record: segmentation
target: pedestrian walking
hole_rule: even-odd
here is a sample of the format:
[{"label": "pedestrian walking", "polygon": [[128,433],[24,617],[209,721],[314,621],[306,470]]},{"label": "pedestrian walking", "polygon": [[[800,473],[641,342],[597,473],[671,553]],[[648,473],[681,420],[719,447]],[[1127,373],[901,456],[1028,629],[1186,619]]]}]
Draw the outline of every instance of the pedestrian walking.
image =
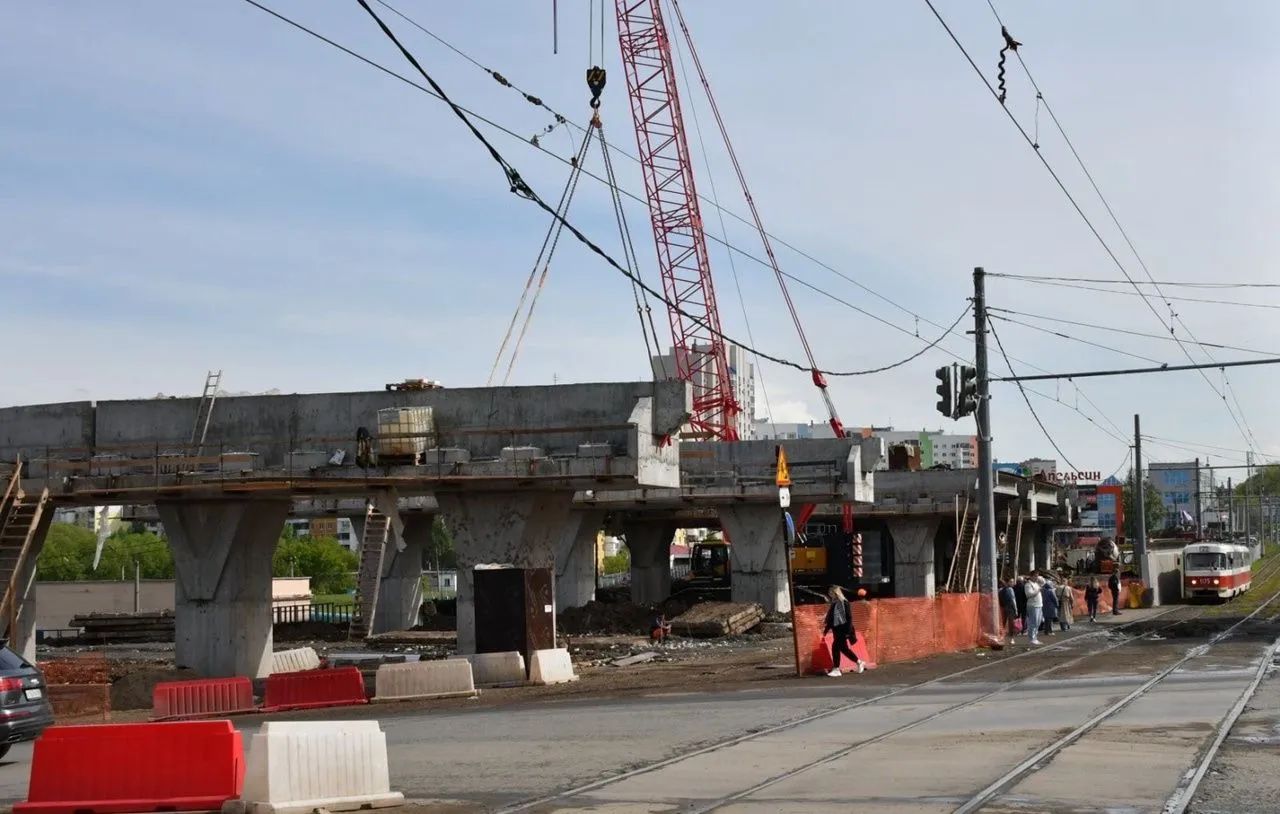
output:
[{"label": "pedestrian walking", "polygon": [[1042,623],[1042,616],[1044,599],[1042,595],[1043,580],[1034,571],[1024,584],[1024,592],[1026,599],[1027,617],[1025,627],[1031,645],[1040,645],[1039,630]]},{"label": "pedestrian walking", "polygon": [[1008,632],[1010,644],[1014,643],[1019,628],[1019,618],[1018,605],[1015,592],[1015,581],[1012,577],[1002,583],[999,593],[999,602],[1002,619],[1002,629]]},{"label": "pedestrian walking", "polygon": [[831,677],[838,677],[842,675],[840,668],[842,654],[855,662],[857,673],[862,673],[866,667],[850,646],[857,641],[857,635],[853,623],[850,603],[845,597],[841,587],[832,585],[828,591],[829,604],[824,623],[824,635],[829,631],[833,636],[831,650],[833,668],[826,674]]},{"label": "pedestrian walking", "polygon": [[1096,622],[1100,599],[1102,591],[1099,580],[1094,576],[1085,590],[1085,599],[1090,622]]},{"label": "pedestrian walking", "polygon": [[1026,575],[1020,575],[1015,584],[1015,598],[1017,605],[1018,616],[1022,631],[1026,631],[1027,617],[1027,596],[1025,591],[1025,587],[1027,579]]},{"label": "pedestrian walking", "polygon": [[1073,617],[1075,597],[1073,588],[1065,578],[1060,581],[1058,588],[1058,621],[1062,631],[1069,631],[1074,621]]},{"label": "pedestrian walking", "polygon": [[1117,570],[1113,570],[1108,579],[1108,587],[1111,595],[1112,605],[1112,615],[1120,615],[1120,604],[1119,600],[1120,588],[1120,580],[1118,571],[1119,563],[1117,562],[1115,566]]},{"label": "pedestrian walking", "polygon": [[1058,603],[1055,583],[1050,578],[1042,577],[1041,586],[1041,595],[1043,600],[1041,632],[1047,635],[1053,635],[1053,627],[1058,618]]}]

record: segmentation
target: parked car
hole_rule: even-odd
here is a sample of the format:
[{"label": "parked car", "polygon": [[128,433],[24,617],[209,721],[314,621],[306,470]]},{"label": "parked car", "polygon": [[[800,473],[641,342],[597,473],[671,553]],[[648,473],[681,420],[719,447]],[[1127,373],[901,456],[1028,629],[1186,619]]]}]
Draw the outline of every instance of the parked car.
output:
[{"label": "parked car", "polygon": [[8,646],[0,646],[0,758],[4,757],[15,743],[35,740],[43,731],[54,723],[52,708],[48,699],[46,683],[40,671]]}]

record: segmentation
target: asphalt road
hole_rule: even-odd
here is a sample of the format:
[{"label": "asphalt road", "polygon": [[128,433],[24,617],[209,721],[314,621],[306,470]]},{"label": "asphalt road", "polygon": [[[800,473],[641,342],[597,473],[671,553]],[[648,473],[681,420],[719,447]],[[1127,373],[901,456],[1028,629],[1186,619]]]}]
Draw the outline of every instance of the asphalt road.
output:
[{"label": "asphalt road", "polygon": [[[984,678],[982,673],[909,691],[862,706],[839,709],[893,688],[856,676],[729,691],[668,692],[614,699],[572,698],[498,707],[408,712],[385,707],[361,712],[378,715],[388,736],[393,787],[411,799],[459,802],[459,811],[491,811],[546,797],[525,809],[538,814],[582,812],[851,812],[948,812],[1048,744],[1139,687],[1146,678],[1201,641],[1183,639],[1155,644],[1148,671],[1108,671],[1105,658],[1087,675],[1071,670],[1022,683]],[[1228,640],[1192,661],[1108,721],[999,794],[984,812],[1158,812],[1252,677],[1269,639]],[[1272,670],[1232,733],[1190,810],[1202,814],[1280,814],[1280,674]],[[20,744],[0,765],[0,798],[12,801],[25,797],[31,747]],[[830,714],[718,748],[715,744],[821,713]],[[1080,654],[1079,645],[1066,652],[1029,657],[1045,665]],[[608,783],[609,776],[660,761],[662,766]],[[243,719],[243,731],[254,732],[254,719]],[[561,792],[590,784],[594,787],[565,795]]]}]

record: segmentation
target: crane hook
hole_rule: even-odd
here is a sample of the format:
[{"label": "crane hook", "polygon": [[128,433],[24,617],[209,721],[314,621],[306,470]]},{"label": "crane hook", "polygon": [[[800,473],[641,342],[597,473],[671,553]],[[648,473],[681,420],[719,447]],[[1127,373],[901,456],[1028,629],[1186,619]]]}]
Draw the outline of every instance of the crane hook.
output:
[{"label": "crane hook", "polygon": [[591,95],[590,105],[593,109],[597,109],[601,106],[600,97],[605,87],[607,78],[605,69],[597,66],[593,66],[586,71],[586,79]]}]

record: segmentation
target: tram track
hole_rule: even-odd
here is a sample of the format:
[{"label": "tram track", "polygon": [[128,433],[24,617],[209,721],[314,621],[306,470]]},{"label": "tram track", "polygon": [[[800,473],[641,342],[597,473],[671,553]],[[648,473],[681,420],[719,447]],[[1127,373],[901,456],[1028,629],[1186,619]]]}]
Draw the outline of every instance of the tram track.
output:
[{"label": "tram track", "polygon": [[[944,686],[959,678],[973,675],[1017,662],[1031,661],[1063,651],[1080,640],[1123,631],[1138,625],[1148,625],[1154,621],[1187,609],[1183,606],[1171,606],[1168,610],[1144,618],[1073,636],[1064,640],[926,680],[900,687],[771,726],[684,751],[660,760],[622,771],[579,786],[524,800],[495,809],[494,814],[515,814],[563,802],[691,759],[724,751],[736,746],[837,716],[847,712],[927,689]],[[713,801],[692,811],[709,812],[810,769],[910,730],[941,717],[997,696],[1014,688],[1099,655],[1107,653],[1185,623],[1187,619],[1176,619],[1163,626],[1037,670],[1031,674],[922,718],[911,721],[891,731],[859,742],[785,773],[770,778],[744,792],[738,792]]]}]

